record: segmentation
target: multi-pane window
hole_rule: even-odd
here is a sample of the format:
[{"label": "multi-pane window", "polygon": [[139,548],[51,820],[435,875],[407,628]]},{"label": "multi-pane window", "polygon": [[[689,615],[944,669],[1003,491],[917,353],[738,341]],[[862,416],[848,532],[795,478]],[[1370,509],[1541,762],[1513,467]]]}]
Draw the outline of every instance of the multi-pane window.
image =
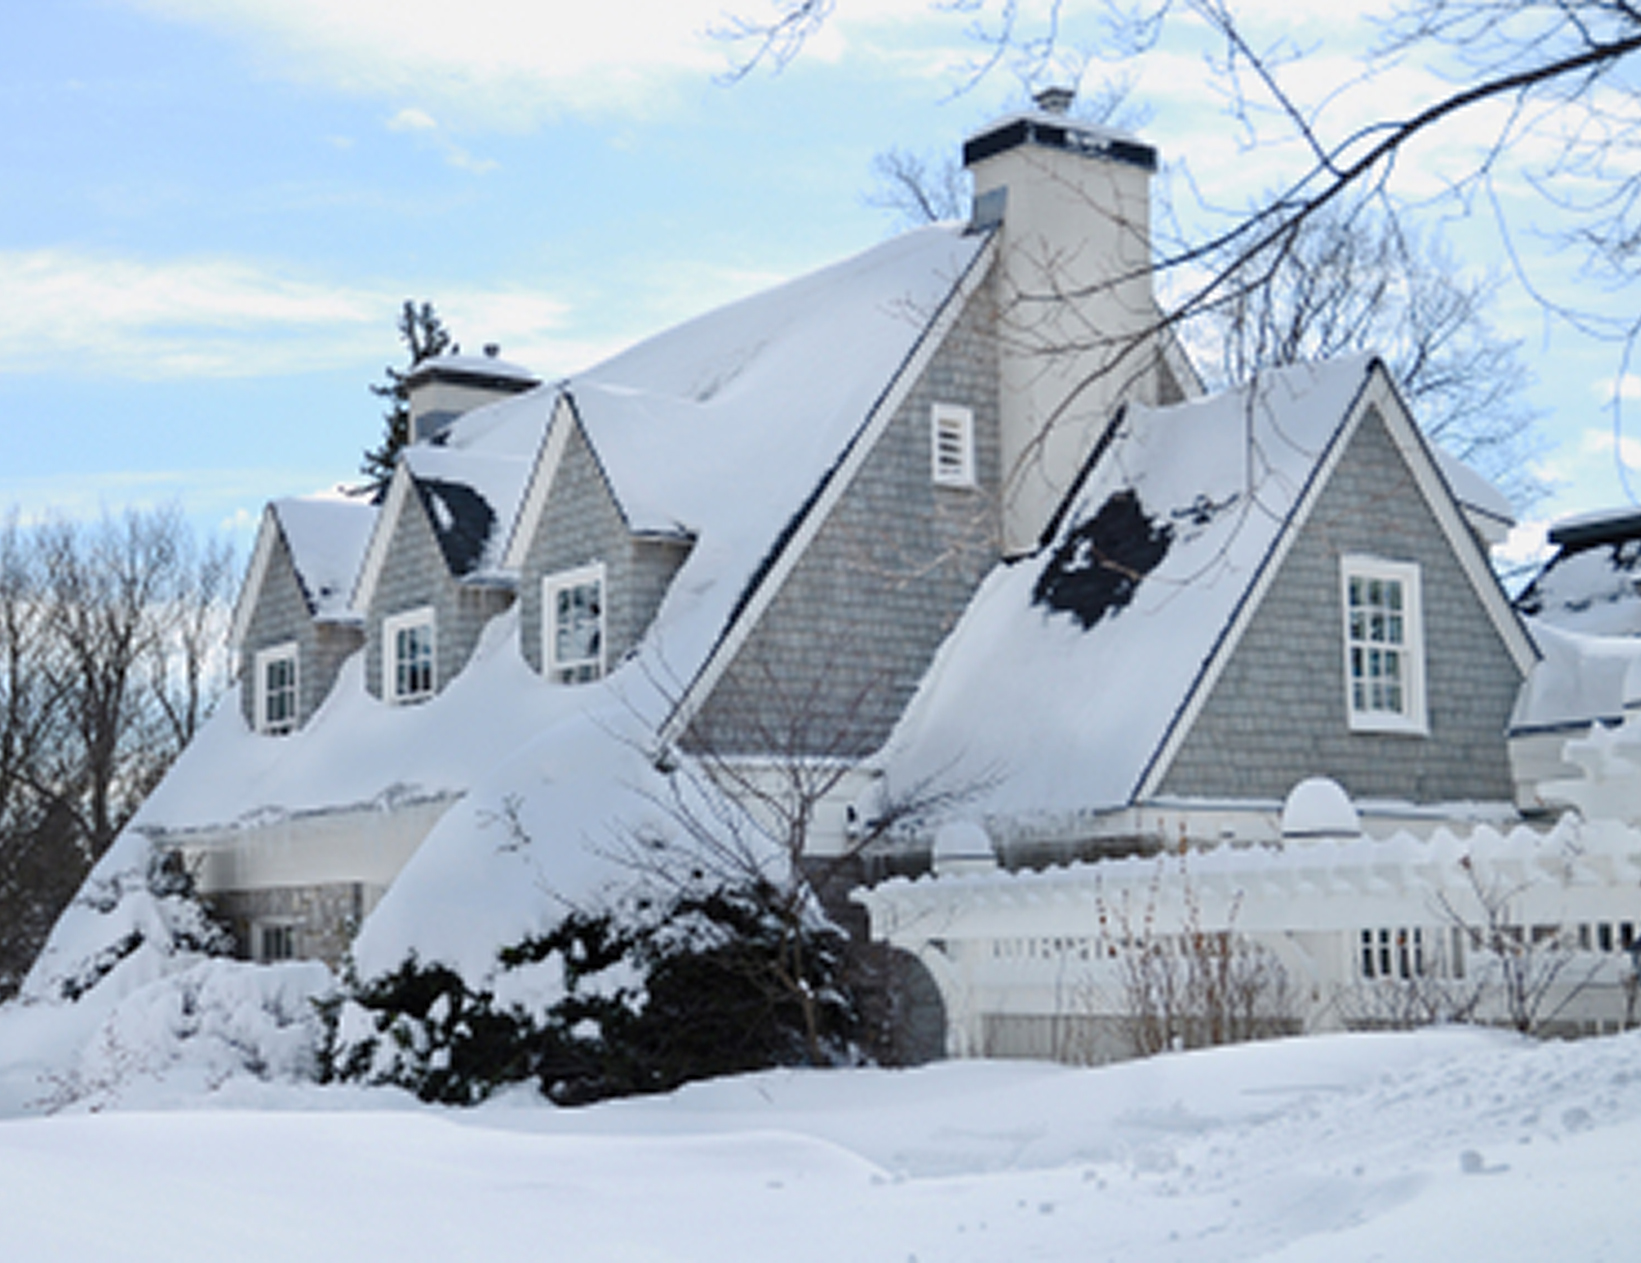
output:
[{"label": "multi-pane window", "polygon": [[414,702],[431,697],[435,689],[435,618],[430,606],[384,619],[384,690],[389,700],[398,703]]},{"label": "multi-pane window", "polygon": [[1362,557],[1345,557],[1342,564],[1345,634],[1347,698],[1351,727],[1364,730],[1424,732],[1425,728],[1424,670],[1419,571],[1415,565]]},{"label": "multi-pane window", "polygon": [[293,959],[295,955],[295,927],[288,923],[265,923],[256,925],[258,941],[256,945],[257,959],[263,962],[274,962]]},{"label": "multi-pane window", "polygon": [[543,582],[544,608],[543,621],[545,672],[549,678],[561,683],[583,683],[600,678],[604,671],[605,633],[605,572],[601,563],[546,577]]},{"label": "multi-pane window", "polygon": [[271,735],[285,734],[294,730],[298,722],[298,647],[294,642],[258,651],[255,660],[256,724],[258,731]]},{"label": "multi-pane window", "polygon": [[934,404],[931,413],[931,452],[933,481],[940,485],[969,487],[975,484],[973,417],[970,409],[948,404]]}]

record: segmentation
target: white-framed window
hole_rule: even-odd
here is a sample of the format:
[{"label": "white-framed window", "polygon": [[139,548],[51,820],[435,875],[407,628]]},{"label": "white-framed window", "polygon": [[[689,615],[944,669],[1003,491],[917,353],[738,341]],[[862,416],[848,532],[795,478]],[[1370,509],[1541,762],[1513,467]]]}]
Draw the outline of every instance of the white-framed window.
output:
[{"label": "white-framed window", "polygon": [[424,700],[434,695],[436,681],[435,658],[435,610],[430,605],[391,616],[383,621],[383,694],[390,702],[402,704]]},{"label": "white-framed window", "polygon": [[975,486],[973,414],[970,409],[954,405],[937,403],[931,407],[931,459],[932,479],[937,485],[967,487]]},{"label": "white-framed window", "polygon": [[257,651],[254,661],[254,704],[257,731],[269,735],[282,735],[294,731],[298,724],[298,646],[295,641]]},{"label": "white-framed window", "polygon": [[276,921],[263,921],[255,923],[253,947],[256,961],[267,963],[296,959],[296,926],[290,922]]},{"label": "white-framed window", "polygon": [[603,676],[605,663],[605,568],[601,562],[543,577],[543,658],[545,675],[555,682],[572,684],[593,681]]},{"label": "white-framed window", "polygon": [[1341,563],[1347,705],[1351,729],[1361,731],[1424,733],[1427,729],[1421,586],[1419,566],[1364,556],[1344,556]]}]

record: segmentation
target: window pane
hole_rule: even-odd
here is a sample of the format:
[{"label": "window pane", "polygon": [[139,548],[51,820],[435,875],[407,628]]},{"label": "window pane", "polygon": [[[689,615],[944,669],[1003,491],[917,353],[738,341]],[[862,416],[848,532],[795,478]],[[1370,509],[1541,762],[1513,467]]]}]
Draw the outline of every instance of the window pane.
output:
[{"label": "window pane", "polygon": [[597,679],[602,671],[603,643],[602,581],[597,577],[557,588],[552,592],[552,664],[556,678],[563,683],[583,683]]}]

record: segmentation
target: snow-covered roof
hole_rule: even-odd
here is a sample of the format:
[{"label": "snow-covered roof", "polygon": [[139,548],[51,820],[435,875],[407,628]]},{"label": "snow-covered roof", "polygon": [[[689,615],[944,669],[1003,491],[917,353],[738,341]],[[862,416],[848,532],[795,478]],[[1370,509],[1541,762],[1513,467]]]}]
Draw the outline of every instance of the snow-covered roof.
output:
[{"label": "snow-covered roof", "polygon": [[1641,638],[1587,634],[1571,631],[1541,619],[1529,619],[1530,630],[1543,655],[1520,689],[1509,728],[1512,736],[1534,732],[1580,729],[1595,721],[1616,723],[1624,716],[1625,679],[1633,664],[1641,661]]},{"label": "snow-covered roof", "polygon": [[1641,636],[1641,531],[1625,529],[1625,521],[1609,518],[1557,524],[1551,539],[1563,546],[1518,597],[1515,604],[1524,614],[1567,631],[1597,636]]},{"label": "snow-covered roof", "polygon": [[1476,525],[1491,527],[1491,533],[1483,531],[1484,537],[1491,543],[1495,534],[1500,538],[1515,524],[1515,511],[1508,498],[1496,485],[1469,465],[1436,444],[1431,444],[1431,451],[1455,498]]},{"label": "snow-covered roof", "polygon": [[266,506],[246,576],[235,602],[228,643],[237,646],[243,642],[270,563],[282,539],[312,615],[318,621],[349,621],[357,616],[349,598],[377,516],[376,507],[364,499],[336,492],[304,497],[291,497],[273,501]]},{"label": "snow-covered roof", "polygon": [[1376,370],[1377,361],[1354,357],[1264,374],[1255,386],[1167,408],[1130,407],[1109,432],[1088,473],[1069,498],[1051,544],[1031,558],[994,570],[943,647],[883,755],[892,784],[913,784],[934,776],[991,783],[978,805],[991,812],[1018,814],[1115,809],[1133,800],[1247,601],[1253,586]]},{"label": "snow-covered roof", "polygon": [[534,384],[540,379],[528,369],[495,356],[486,355],[478,356],[456,354],[433,357],[422,361],[406,377],[412,383],[433,376],[481,378],[499,378]]},{"label": "snow-covered roof", "polygon": [[426,508],[452,574],[459,576],[483,575],[497,570],[529,471],[529,462],[520,456],[423,444],[406,448],[402,459]]},{"label": "snow-covered roof", "polygon": [[[620,665],[602,686],[566,690],[530,671],[519,654],[517,609],[492,620],[467,666],[437,696],[415,707],[391,707],[365,693],[359,656],[347,663],[325,703],[300,731],[274,741],[245,732],[236,706],[226,704],[139,812],[138,827],[173,831],[252,824],[289,813],[347,809],[406,795],[461,797],[427,837],[368,922],[355,947],[363,970],[391,967],[409,947],[481,974],[497,944],[539,928],[543,890],[578,899],[610,868],[592,849],[652,814],[664,788],[646,753],[672,700],[658,683],[692,672],[710,652],[771,549],[876,417],[893,407],[895,383],[909,377],[988,239],[939,226],[914,232],[823,270],[699,318],[637,346],[561,388],[541,388],[472,411],[434,441],[407,447],[369,551],[381,553],[395,504],[422,493],[437,524],[447,510],[449,541],[474,553],[470,574],[494,570],[530,474],[560,418],[579,417],[633,530],[690,530],[697,541],[661,606],[639,660]],[[478,538],[465,530],[451,487],[465,488],[494,511],[497,527]],[[504,811],[537,841],[525,846],[508,837]]]},{"label": "snow-covered roof", "polygon": [[[726,306],[641,343],[562,385],[631,530],[690,535],[695,545],[658,611],[651,638],[665,658],[664,676],[688,682],[720,636],[779,539],[872,420],[884,412],[886,399],[987,244],[988,238],[944,224],[910,232],[829,267]],[[533,395],[468,416],[451,428],[451,446],[512,443],[517,420],[495,421],[499,408],[523,406]],[[533,528],[528,505],[515,531],[515,542],[528,539]]]},{"label": "snow-covered roof", "polygon": [[367,500],[333,495],[279,499],[271,504],[288,546],[292,561],[302,583],[315,618],[326,621],[350,616],[349,599],[377,512]]}]

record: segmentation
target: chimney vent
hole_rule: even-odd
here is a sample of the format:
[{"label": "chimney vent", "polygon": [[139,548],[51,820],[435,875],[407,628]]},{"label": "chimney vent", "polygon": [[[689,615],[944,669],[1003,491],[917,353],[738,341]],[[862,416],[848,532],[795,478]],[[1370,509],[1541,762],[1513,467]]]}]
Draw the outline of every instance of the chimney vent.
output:
[{"label": "chimney vent", "polygon": [[1033,100],[1037,107],[1044,112],[1059,115],[1066,115],[1075,97],[1074,89],[1061,86],[1052,86],[1043,89],[1034,94]]}]

